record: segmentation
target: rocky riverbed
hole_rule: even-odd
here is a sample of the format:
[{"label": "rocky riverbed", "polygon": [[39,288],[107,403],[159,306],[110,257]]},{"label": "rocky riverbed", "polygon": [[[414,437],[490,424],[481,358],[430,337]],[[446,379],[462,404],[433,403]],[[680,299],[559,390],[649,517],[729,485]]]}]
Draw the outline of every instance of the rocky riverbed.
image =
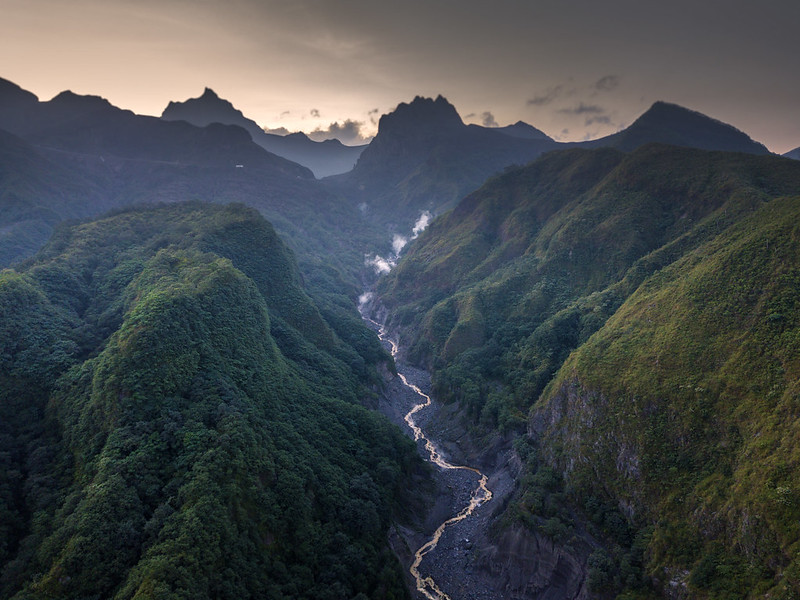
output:
[{"label": "rocky riverbed", "polygon": [[[478,468],[489,477],[488,486],[493,495],[491,500],[476,508],[470,516],[447,527],[435,548],[425,555],[419,567],[422,577],[432,577],[436,584],[451,600],[472,599],[498,600],[509,597],[498,581],[480,562],[480,554],[489,544],[488,537],[489,523],[514,490],[513,472],[515,468],[512,453],[500,443],[493,456],[485,454],[478,456],[470,447],[466,432],[459,426],[450,409],[433,399],[432,404],[415,415],[415,420],[450,463]],[[465,508],[478,487],[479,475],[471,471],[456,469],[444,469],[433,466],[434,475],[439,491],[436,502],[425,518],[419,529],[397,528],[393,536],[393,544],[407,570],[413,560],[415,551],[428,541],[439,526]],[[380,402],[379,409],[413,438],[411,430],[404,421],[405,415],[423,399],[398,378],[391,378]],[[429,375],[424,371],[398,363],[398,368],[409,381],[427,393],[430,387]],[[421,440],[418,447],[422,457],[429,458]],[[415,590],[416,582],[409,576],[410,589]],[[422,593],[417,592],[419,598],[426,598]]]},{"label": "rocky riverbed", "polygon": [[[456,406],[443,404],[432,398],[431,405],[416,413],[414,420],[450,464],[474,467],[488,476],[488,487],[492,494],[491,500],[477,507],[470,516],[445,528],[436,547],[424,556],[419,566],[421,577],[431,577],[442,594],[431,597],[455,600],[554,600],[569,599],[580,600],[590,597],[586,585],[586,560],[594,544],[581,540],[577,547],[567,550],[541,534],[511,523],[498,531],[497,522],[515,491],[515,482],[521,466],[508,440],[497,438],[477,444],[464,426]],[[409,571],[417,550],[429,541],[438,527],[464,509],[478,486],[479,475],[473,471],[444,469],[431,465],[437,489],[432,507],[412,526],[395,526],[390,535],[390,543],[403,564],[412,595],[422,600],[430,597],[416,590],[416,581]],[[377,407],[413,439],[413,433],[403,418],[413,407],[423,401],[422,397],[396,377],[387,374],[387,384]],[[426,371],[411,367],[398,360],[397,367],[407,380],[427,395],[430,391],[430,377]],[[430,459],[422,441],[418,441],[418,449],[423,458]]]}]

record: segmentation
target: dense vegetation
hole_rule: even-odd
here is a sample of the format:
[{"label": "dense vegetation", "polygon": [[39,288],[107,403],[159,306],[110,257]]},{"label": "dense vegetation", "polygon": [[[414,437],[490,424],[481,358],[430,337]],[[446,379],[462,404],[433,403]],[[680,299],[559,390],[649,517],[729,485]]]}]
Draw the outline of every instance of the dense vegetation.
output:
[{"label": "dense vegetation", "polygon": [[390,519],[406,503],[405,491],[418,464],[412,443],[382,418],[362,407],[377,365],[387,357],[375,338],[335,293],[321,289],[315,301],[305,292],[292,256],[269,225],[253,210],[238,206],[179,204],[123,212],[97,221],[59,229],[45,249],[17,270],[0,273],[0,361],[0,598],[399,598],[407,596],[399,566],[384,542]]},{"label": "dense vegetation", "polygon": [[517,450],[528,460],[517,502],[506,514],[565,541],[577,513],[612,550],[590,559],[595,591],[611,594],[622,589],[678,587],[694,595],[722,598],[780,596],[798,588],[798,481],[796,337],[800,310],[794,299],[797,288],[800,167],[790,160],[651,145],[628,155],[612,150],[558,152],[491,181],[429,227],[380,290],[394,328],[405,333],[411,358],[434,369],[434,389],[444,399],[459,401],[477,429],[523,436]]}]

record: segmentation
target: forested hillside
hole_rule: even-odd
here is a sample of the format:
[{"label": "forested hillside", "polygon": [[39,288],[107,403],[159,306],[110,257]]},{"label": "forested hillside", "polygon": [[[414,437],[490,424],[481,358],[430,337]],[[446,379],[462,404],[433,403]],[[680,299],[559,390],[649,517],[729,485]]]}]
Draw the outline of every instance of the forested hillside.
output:
[{"label": "forested hillside", "polygon": [[626,589],[714,597],[785,597],[798,587],[799,489],[796,338],[800,313],[796,300],[800,231],[800,168],[793,160],[649,145],[627,155],[611,149],[556,152],[490,181],[429,227],[379,289],[392,326],[404,339],[411,359],[432,368],[435,390],[441,398],[459,402],[468,420],[484,435],[496,430],[518,440],[515,447],[526,463],[516,501],[505,513],[504,527],[543,531],[562,545],[588,527],[594,540],[606,540],[588,562],[593,591],[611,595]]},{"label": "forested hillside", "polygon": [[406,490],[419,464],[411,442],[380,416],[362,407],[386,354],[346,300],[319,289],[315,301],[305,291],[292,255],[256,211],[240,206],[177,204],[127,211],[92,222],[60,228],[45,248],[17,270],[0,273],[2,368],[0,372],[0,596],[4,598],[337,598],[350,597],[401,598],[407,595],[396,559],[384,545],[392,515],[408,509]]}]

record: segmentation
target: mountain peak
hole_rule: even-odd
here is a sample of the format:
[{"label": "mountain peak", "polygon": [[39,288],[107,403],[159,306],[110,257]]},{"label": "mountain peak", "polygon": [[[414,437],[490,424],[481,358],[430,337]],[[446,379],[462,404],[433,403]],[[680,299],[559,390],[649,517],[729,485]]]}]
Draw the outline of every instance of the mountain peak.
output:
[{"label": "mountain peak", "polygon": [[585,144],[587,147],[610,146],[626,151],[632,151],[645,143],[657,142],[679,146],[693,147],[698,149],[743,152],[753,154],[770,154],[767,148],[733,126],[679,105],[658,100],[626,129],[616,134]]},{"label": "mountain peak", "polygon": [[118,111],[122,110],[114,106],[107,100],[101,96],[93,95],[81,95],[68,90],[60,93],[50,100],[47,104],[52,107],[72,113],[80,113],[102,111]]},{"label": "mountain peak", "polygon": [[549,140],[551,139],[547,134],[527,123],[520,120],[513,124],[503,127],[491,128],[494,130],[509,136],[512,137],[527,139]]},{"label": "mountain peak", "polygon": [[388,134],[406,136],[411,132],[423,132],[432,133],[456,129],[464,127],[464,123],[453,105],[446,100],[442,95],[438,95],[436,99],[420,96],[416,96],[411,103],[400,103],[392,113],[382,116],[379,123],[379,136]]},{"label": "mountain peak", "polygon": [[217,99],[218,101],[219,97],[214,90],[208,87],[205,87],[204,92],[201,97],[203,99],[212,100]]}]

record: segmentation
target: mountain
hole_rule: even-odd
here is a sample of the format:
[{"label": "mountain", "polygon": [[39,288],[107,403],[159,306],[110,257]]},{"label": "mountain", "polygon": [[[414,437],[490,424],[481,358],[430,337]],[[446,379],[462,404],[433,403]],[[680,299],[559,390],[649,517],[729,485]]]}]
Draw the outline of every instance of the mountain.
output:
[{"label": "mountain", "polygon": [[791,158],[796,160],[800,160],[800,147],[797,148],[788,152],[783,155],[784,157]]},{"label": "mountain", "polygon": [[413,473],[421,467],[412,442],[387,421],[360,405],[377,379],[376,367],[388,358],[350,304],[353,346],[336,333],[340,324],[323,316],[330,310],[307,294],[291,254],[266,221],[253,208],[190,203],[127,211],[59,230],[47,246],[20,269],[0,272],[0,529],[0,598],[296,598],[407,597],[401,571],[386,542],[391,516],[402,512]]},{"label": "mountain", "polygon": [[524,165],[547,151],[563,148],[580,147],[588,148],[609,147],[628,152],[653,142],[711,150],[737,151],[753,154],[769,154],[767,149],[733,127],[677,105],[657,102],[629,127],[619,133],[589,142],[557,143],[532,126],[520,122],[504,128],[488,128],[464,124],[453,106],[442,96],[435,99],[417,97],[409,104],[402,103],[391,113],[381,117],[378,134],[361,156],[352,172],[332,178],[331,185],[347,196],[361,202],[362,208],[373,221],[391,231],[407,232],[423,210],[438,215],[451,208],[464,196],[481,185],[487,178],[515,165]]},{"label": "mountain", "polygon": [[[222,203],[241,202],[257,208],[272,222],[299,256],[301,264],[319,263],[322,257],[329,257],[346,279],[356,282],[366,248],[372,244],[372,235],[356,206],[340,199],[314,179],[309,169],[268,152],[253,142],[247,132],[238,126],[214,124],[201,128],[182,121],[165,121],[119,109],[101,98],[64,92],[45,103],[7,83],[0,87],[0,127],[6,127],[12,135],[0,138],[6,164],[27,164],[23,169],[7,170],[0,193],[14,202],[0,213],[0,251],[5,265],[30,255],[42,244],[56,222],[65,219],[90,216],[139,203],[171,202],[195,199]],[[34,207],[44,207],[45,211],[34,212]]]},{"label": "mountain", "polygon": [[286,136],[267,134],[253,121],[247,118],[228,101],[220,98],[212,89],[206,88],[202,96],[181,102],[171,102],[163,112],[161,118],[168,121],[185,121],[201,127],[216,123],[240,126],[248,132],[255,143],[272,153],[308,167],[318,178],[346,172],[352,169],[365,146],[346,146],[337,140],[327,140],[323,142],[315,142],[302,133],[297,133]]},{"label": "mountain", "polygon": [[408,230],[424,210],[437,214],[449,208],[466,193],[477,187],[489,176],[513,164],[523,164],[558,145],[550,139],[528,139],[510,136],[490,128],[465,125],[454,107],[440,95],[436,99],[417,97],[410,103],[402,103],[392,112],[380,118],[378,132],[351,172],[332,179],[331,183],[348,196],[360,202],[369,217],[390,229]]},{"label": "mountain", "polygon": [[550,137],[540,130],[522,121],[518,121],[514,124],[502,127],[490,128],[493,130],[509,136],[529,139],[550,140]]},{"label": "mountain", "polygon": [[656,102],[632,124],[622,131],[600,139],[577,144],[585,148],[611,147],[626,151],[632,151],[644,144],[654,142],[710,150],[717,150],[755,154],[770,154],[764,145],[754,141],[744,133],[729,125],[678,105],[662,102]]},{"label": "mountain", "polygon": [[[677,588],[684,597],[776,597],[800,585],[800,564],[794,551],[800,540],[796,483],[800,478],[797,439],[800,418],[793,401],[800,376],[796,359],[800,314],[795,291],[800,271],[800,163],[772,156],[706,151],[651,143],[627,154],[612,148],[553,152],[493,179],[434,222],[408,248],[396,268],[380,282],[378,292],[389,322],[413,362],[432,368],[434,393],[446,402],[457,402],[468,426],[486,433],[485,448],[499,437],[511,440],[523,464],[518,493],[498,521],[493,547],[480,549],[495,556],[495,562],[513,561],[518,547],[544,533],[585,568],[592,591],[606,598],[620,593],[672,595]],[[580,547],[596,550],[575,555]]]}]

